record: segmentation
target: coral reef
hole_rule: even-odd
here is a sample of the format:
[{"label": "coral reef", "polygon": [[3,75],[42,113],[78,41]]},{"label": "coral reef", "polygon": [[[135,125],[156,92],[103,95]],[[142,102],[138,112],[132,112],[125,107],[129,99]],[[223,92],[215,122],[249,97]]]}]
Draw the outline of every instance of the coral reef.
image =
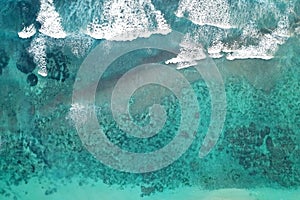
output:
[{"label": "coral reef", "polygon": [[24,51],[20,54],[20,55],[17,61],[16,65],[19,71],[21,71],[21,72],[26,74],[30,73],[36,68],[36,64],[34,63],[33,58],[28,52]]},{"label": "coral reef", "polygon": [[296,165],[297,159],[300,155],[300,151],[299,146],[296,142],[296,135],[291,129],[278,127],[266,127],[260,130],[253,122],[248,126],[238,127],[234,129],[230,129],[226,131],[225,139],[227,140],[228,146],[232,154],[250,175],[259,174],[266,177],[270,180],[286,187],[297,186],[300,184],[300,169],[295,167]]},{"label": "coral reef", "polygon": [[62,51],[58,50],[53,50],[50,52],[48,52],[46,56],[47,56],[46,60],[47,64],[48,78],[63,82],[69,77],[69,73],[68,66],[70,63],[70,59],[65,55],[64,55]]},{"label": "coral reef", "polygon": [[3,68],[5,68],[8,64],[9,60],[9,56],[7,54],[4,49],[0,48],[0,76],[2,73]]}]

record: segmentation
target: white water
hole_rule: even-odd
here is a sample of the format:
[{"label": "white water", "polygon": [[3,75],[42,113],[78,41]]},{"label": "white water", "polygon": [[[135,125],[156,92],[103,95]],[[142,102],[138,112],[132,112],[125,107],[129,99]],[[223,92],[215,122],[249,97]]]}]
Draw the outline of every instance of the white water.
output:
[{"label": "white water", "polygon": [[[227,0],[219,0],[215,1],[205,0],[181,0],[176,14],[179,17],[185,17],[194,23],[199,26],[186,35],[192,40],[209,38],[207,52],[210,57],[217,58],[225,56],[228,60],[253,58],[269,60],[273,58],[280,45],[284,44],[288,38],[292,35],[290,26],[289,25],[288,17],[293,11],[293,5],[287,4],[287,7],[285,11],[281,12],[272,1],[264,0],[259,1],[259,4],[254,5],[249,13],[244,8],[245,6],[241,3],[234,5],[229,5]],[[277,27],[269,33],[262,33],[258,28],[258,21],[267,16],[266,13],[272,13],[278,21]],[[235,27],[242,30],[242,35],[234,40],[235,41],[226,42],[226,36],[230,29]],[[183,57],[182,60],[190,60],[189,55],[185,59]],[[256,41],[255,44],[248,44],[250,41]],[[211,26],[217,27],[212,32]],[[189,46],[188,48],[193,48],[193,46]]]},{"label": "white water", "polygon": [[36,32],[36,30],[33,24],[29,25],[31,26],[25,27],[23,28],[21,32],[18,32],[18,35],[19,37],[24,39],[32,37]]},{"label": "white water", "polygon": [[[205,50],[211,58],[220,58],[224,56],[227,60],[254,58],[267,60],[273,58],[280,45],[284,44],[291,34],[291,27],[289,27],[288,17],[293,11],[293,6],[286,2],[287,6],[286,10],[282,13],[276,6],[274,2],[267,0],[258,0],[258,2],[251,4],[251,10],[245,0],[240,0],[230,5],[228,0],[181,0],[175,14],[179,17],[185,17],[194,23],[196,27],[189,30],[181,44],[181,52],[177,57],[170,60],[166,63],[177,63],[179,69],[194,65],[196,61],[205,58]],[[34,56],[36,64],[41,67],[39,73],[45,77],[47,74],[46,69],[45,54],[49,38],[66,38],[66,45],[70,46],[71,51],[75,56],[80,57],[87,53],[93,43],[93,39],[102,39],[120,41],[130,41],[140,37],[148,37],[154,34],[168,34],[171,30],[170,26],[165,19],[161,11],[157,10],[150,0],[133,0],[129,1],[123,0],[106,0],[103,2],[91,0],[73,1],[66,5],[63,4],[56,8],[52,0],[40,0],[41,6],[36,20],[41,23],[40,33],[36,35],[36,29],[33,24],[25,28],[18,34],[20,38],[24,38],[35,37],[29,49],[30,53]],[[272,13],[278,22],[276,28],[266,33],[259,32],[258,21],[265,16],[266,13]],[[234,29],[242,30],[242,34],[229,42],[226,41],[228,33]],[[295,34],[299,34],[299,28],[295,30]],[[202,42],[207,39],[208,46]],[[255,41],[254,43],[248,42]]]},{"label": "white water", "polygon": [[205,59],[206,57],[203,46],[199,43],[195,40],[197,39],[191,37],[187,34],[183,39],[183,40],[180,44],[180,52],[176,57],[166,61],[165,63],[168,64],[175,64],[177,65],[177,69],[181,69],[196,65],[197,65],[197,61],[200,60]]},{"label": "white water", "polygon": [[[96,39],[116,40],[121,41],[132,40],[141,37],[148,37],[154,34],[168,34],[171,30],[162,13],[156,9],[150,0],[141,1],[137,0],[128,1],[114,0],[106,0],[103,4],[99,3],[94,4],[91,0],[85,0],[78,2],[72,2],[63,9],[70,9],[69,13],[65,13],[63,20],[57,11],[52,0],[40,0],[41,6],[36,20],[41,23],[41,27],[38,32],[53,38],[64,38],[68,35],[86,34]],[[73,31],[67,32],[65,31],[62,25],[62,20],[66,21],[68,25],[68,29]],[[30,36],[23,34],[28,32],[28,28],[18,34],[22,38],[28,37]],[[70,16],[76,16],[82,24],[78,24],[77,19],[74,23],[74,19]],[[89,21],[86,27],[84,21]],[[34,34],[32,30],[30,37]],[[75,28],[73,24],[77,26]]]},{"label": "white water", "polygon": [[153,34],[166,34],[171,31],[169,26],[160,11],[156,10],[150,0],[141,1],[135,0],[130,1],[110,0],[106,0],[104,4],[103,14],[97,18],[94,18],[92,22],[88,25],[86,33],[92,37],[98,39],[102,39],[122,41],[131,40],[135,39],[139,37],[148,37]]},{"label": "white water", "polygon": [[230,21],[229,6],[228,1],[226,0],[213,0],[215,1],[209,0],[181,0],[179,4],[177,12],[175,14],[179,17],[184,17],[186,13],[187,14],[189,19],[196,24],[201,25],[209,25],[227,29],[228,28],[232,28],[232,25]]},{"label": "white water", "polygon": [[278,26],[272,33],[268,34],[258,35],[259,36],[253,35],[254,38],[256,36],[259,40],[259,41],[258,45],[242,46],[238,49],[224,49],[224,52],[227,52],[226,58],[229,60],[240,59],[254,58],[258,58],[266,60],[272,59],[274,56],[280,45],[284,44],[285,42],[290,36],[287,30],[288,28],[288,23],[287,18],[284,18],[279,21]]},{"label": "white water", "polygon": [[39,74],[42,76],[47,76],[46,61],[46,39],[44,36],[40,35],[37,36],[39,37],[34,38],[28,50],[28,51],[33,57],[34,62],[36,63],[39,68],[38,73]]},{"label": "white water", "polygon": [[61,18],[57,11],[55,9],[53,2],[53,0],[41,0],[40,10],[37,17],[37,22],[38,20],[41,24],[41,28],[38,30],[42,33],[48,36],[55,38],[63,38],[67,35],[63,29],[62,25],[61,24]]},{"label": "white water", "polygon": [[[25,28],[18,34],[20,38],[24,38],[35,37],[32,42],[28,51],[34,57],[34,61],[39,67],[38,73],[43,76],[47,76],[46,63],[46,48],[49,43],[48,40],[52,38],[66,38],[65,44],[69,46],[73,54],[78,57],[82,57],[90,48],[93,42],[92,38],[101,39],[123,41],[132,40],[141,37],[149,37],[153,34],[167,34],[172,31],[160,11],[156,9],[150,0],[141,1],[137,0],[128,1],[114,0],[106,0],[103,5],[99,2],[94,3],[92,0],[84,0],[76,2],[71,2],[67,5],[62,7],[62,10],[71,12],[62,16],[58,13],[52,0],[40,0],[41,6],[36,20],[41,23],[40,34],[35,34],[36,32],[34,25]],[[62,24],[62,20],[66,20],[64,24],[70,32],[66,32]],[[80,23],[74,22],[73,16],[77,16]],[[85,27],[84,21],[90,21]],[[85,35],[92,37],[88,39]]]}]

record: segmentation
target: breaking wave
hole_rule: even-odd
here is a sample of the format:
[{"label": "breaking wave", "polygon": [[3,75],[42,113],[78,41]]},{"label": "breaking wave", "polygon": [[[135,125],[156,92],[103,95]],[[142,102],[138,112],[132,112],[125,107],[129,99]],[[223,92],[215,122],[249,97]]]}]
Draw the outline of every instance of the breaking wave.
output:
[{"label": "breaking wave", "polygon": [[[154,34],[167,34],[171,32],[171,26],[184,18],[193,23],[187,24],[185,37],[181,45],[181,53],[175,58],[171,59],[167,63],[178,63],[178,69],[194,65],[196,60],[205,58],[205,53],[214,58],[224,57],[229,60],[254,58],[268,60],[274,57],[280,45],[284,44],[291,36],[300,33],[300,0],[289,1],[279,0],[238,0],[234,1],[228,0],[180,0],[177,9],[173,15],[165,16],[156,6],[160,4],[155,1],[147,0],[123,0],[86,0],[76,1],[64,0],[60,1],[48,0],[39,0],[39,10],[36,15],[36,21],[28,20],[23,25],[23,29],[18,31],[18,36],[25,39],[32,38],[31,44],[28,50],[34,56],[36,64],[40,67],[40,74],[46,76],[45,58],[46,49],[51,39],[62,39],[76,57],[83,57],[92,46],[94,39],[102,39],[116,41],[130,41],[140,37],[148,37]],[[27,11],[30,7],[30,3],[24,3],[22,9]],[[26,13],[22,14],[24,22]]]},{"label": "breaking wave", "polygon": [[[291,35],[298,34],[299,28],[292,27],[293,18],[299,18],[295,10],[299,3],[298,1],[282,1],[278,0],[273,1],[265,0],[250,1],[242,0],[237,1],[221,0],[212,1],[206,0],[181,0],[175,15],[181,18],[184,17],[196,24],[188,33],[185,40],[196,41],[199,45],[203,45],[210,57],[219,58],[224,56],[229,60],[254,58],[268,60],[274,57],[280,45],[284,44]],[[193,46],[191,46],[182,49],[185,51]],[[190,57],[186,57],[186,60],[190,60]]]},{"label": "breaking wave", "polygon": [[[168,34],[171,30],[162,13],[154,7],[150,0],[141,1],[137,0],[128,1],[110,0],[105,0],[104,2],[92,0],[72,1],[70,2],[66,1],[40,0],[40,9],[37,15],[36,21],[40,24],[40,28],[33,24],[18,32],[19,38],[29,38],[35,35],[28,50],[31,55],[33,55],[35,63],[40,67],[39,74],[43,76],[47,76],[46,63],[46,53],[49,37],[58,39],[67,38],[65,42],[71,49],[71,51],[75,56],[80,57],[84,55],[93,43],[91,39],[87,39],[87,36],[96,39],[101,39],[121,41],[126,41],[135,39],[141,37],[148,37],[154,34]],[[36,35],[37,29],[39,33]]]},{"label": "breaking wave", "polygon": [[37,21],[40,22],[41,26],[42,27],[38,30],[42,33],[48,36],[55,38],[65,38],[67,34],[65,32],[61,24],[61,18],[58,13],[55,9],[54,5],[53,0],[40,0],[40,10],[37,17]]},{"label": "breaking wave", "polygon": [[92,37],[97,39],[118,40],[122,41],[127,40],[131,40],[135,39],[139,37],[148,37],[153,34],[166,34],[171,31],[169,26],[160,11],[156,10],[150,0],[140,1],[125,1],[114,0],[110,1],[105,1],[103,6],[104,10],[103,14],[98,17],[95,17],[92,22],[88,24],[86,33]]},{"label": "breaking wave", "polygon": [[96,39],[116,40],[121,41],[132,40],[141,37],[148,37],[152,34],[166,34],[171,31],[169,26],[160,11],[156,9],[150,0],[141,1],[137,0],[128,1],[112,0],[105,0],[104,2],[91,0],[73,1],[62,1],[55,3],[51,0],[40,0],[41,5],[37,20],[41,25],[40,32],[53,38],[63,38],[68,35],[79,34],[77,33],[86,34]]}]

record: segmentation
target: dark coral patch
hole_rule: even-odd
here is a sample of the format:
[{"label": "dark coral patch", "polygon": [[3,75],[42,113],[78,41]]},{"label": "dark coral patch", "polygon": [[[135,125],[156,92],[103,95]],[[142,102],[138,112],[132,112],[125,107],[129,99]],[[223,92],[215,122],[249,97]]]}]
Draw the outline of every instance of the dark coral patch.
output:
[{"label": "dark coral patch", "polygon": [[28,82],[30,86],[34,86],[37,85],[38,81],[38,77],[34,74],[29,74],[27,77],[27,84]]},{"label": "dark coral patch", "polygon": [[55,80],[63,82],[69,77],[69,73],[68,66],[70,63],[69,58],[60,51],[59,50],[55,50],[47,54],[47,58],[46,59],[47,63],[47,67],[48,77]]},{"label": "dark coral patch", "polygon": [[5,51],[4,49],[0,49],[0,74],[2,74],[2,69],[6,67],[7,66],[9,61],[9,57]]},{"label": "dark coral patch", "polygon": [[22,72],[26,74],[30,73],[35,69],[36,65],[33,60],[33,57],[28,53],[24,51],[20,56],[16,64],[17,68]]}]

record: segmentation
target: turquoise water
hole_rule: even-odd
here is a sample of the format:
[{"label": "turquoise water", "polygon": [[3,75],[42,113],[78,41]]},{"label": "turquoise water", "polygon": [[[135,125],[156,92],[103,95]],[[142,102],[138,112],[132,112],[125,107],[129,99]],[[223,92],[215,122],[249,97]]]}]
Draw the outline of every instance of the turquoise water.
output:
[{"label": "turquoise water", "polygon": [[[296,200],[300,194],[300,22],[300,1],[267,0],[243,1],[176,1],[147,1],[141,2],[133,0],[128,2],[91,0],[74,1],[44,0],[0,0],[0,57],[0,199],[203,199],[207,200],[224,199],[281,199]],[[124,112],[127,108],[130,116]]]}]

